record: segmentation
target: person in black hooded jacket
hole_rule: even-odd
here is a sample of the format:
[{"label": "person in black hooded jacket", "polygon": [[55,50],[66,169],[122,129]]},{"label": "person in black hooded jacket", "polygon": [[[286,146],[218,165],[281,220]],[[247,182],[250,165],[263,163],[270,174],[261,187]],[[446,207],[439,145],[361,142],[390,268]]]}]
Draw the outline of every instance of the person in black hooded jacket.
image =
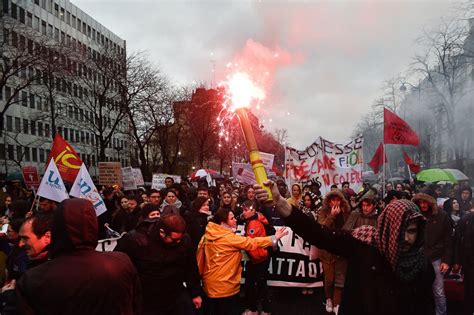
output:
[{"label": "person in black hooded jacket", "polygon": [[[271,187],[274,202],[277,210],[289,227],[306,241],[319,248],[328,250],[338,255],[343,256],[348,259],[348,267],[339,315],[382,315],[431,315],[435,313],[432,286],[435,277],[433,267],[430,260],[424,255],[423,248],[425,218],[420,213],[418,208],[413,202],[406,200],[393,201],[379,215],[376,226],[362,226],[352,231],[331,229],[312,220],[308,220],[306,215],[290,205],[280,196],[275,184],[270,181],[265,184]],[[257,197],[260,202],[267,202],[268,192],[259,185],[255,185]]]},{"label": "person in black hooded jacket", "polygon": [[185,315],[192,314],[195,308],[200,308],[202,302],[201,297],[202,293],[196,259],[190,238],[185,232],[186,225],[184,220],[179,214],[169,214],[161,217],[154,231],[139,240],[128,237],[125,237],[119,240],[117,246],[114,250],[126,253],[131,259],[138,271],[141,282],[143,295],[143,315]]},{"label": "person in black hooded jacket", "polygon": [[140,285],[137,272],[128,257],[124,253],[97,252],[95,249],[97,245],[98,223],[95,210],[91,202],[86,199],[65,199],[58,207],[54,215],[51,232],[51,260],[26,272],[17,283],[16,289],[19,303],[19,307],[23,314],[46,314],[50,315],[63,314],[74,315],[113,314],[128,315],[140,313]]}]

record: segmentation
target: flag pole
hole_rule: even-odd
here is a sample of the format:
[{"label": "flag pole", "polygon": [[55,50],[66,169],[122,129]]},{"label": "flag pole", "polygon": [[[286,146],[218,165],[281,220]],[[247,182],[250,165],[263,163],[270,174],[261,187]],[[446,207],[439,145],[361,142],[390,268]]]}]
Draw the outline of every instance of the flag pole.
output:
[{"label": "flag pole", "polygon": [[[385,166],[386,168],[385,163],[386,152],[385,143],[385,111],[384,109],[383,121],[384,119],[383,126],[383,137],[382,141],[383,153],[382,162],[383,160],[383,169],[382,184],[383,182],[382,189],[382,199],[385,197],[386,189]],[[385,110],[385,107],[384,108]]]}]

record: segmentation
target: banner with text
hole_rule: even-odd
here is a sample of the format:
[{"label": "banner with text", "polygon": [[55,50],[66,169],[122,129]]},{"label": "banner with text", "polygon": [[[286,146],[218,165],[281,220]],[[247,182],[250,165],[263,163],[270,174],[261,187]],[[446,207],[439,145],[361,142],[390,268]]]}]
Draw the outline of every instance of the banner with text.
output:
[{"label": "banner with text", "polygon": [[288,186],[294,183],[300,183],[303,185],[314,183],[320,184],[321,189],[321,193],[325,194],[330,191],[330,186],[336,184],[340,189],[342,183],[346,181],[350,183],[350,187],[355,191],[358,191],[362,185],[363,155],[362,151],[363,145],[363,137],[359,136],[354,139],[345,143],[340,143],[332,142],[320,137],[304,150],[297,150],[286,146],[285,155],[285,179]]},{"label": "banner with text", "polygon": [[[306,242],[287,227],[288,235],[283,238],[279,241],[279,251],[274,253],[269,264],[269,272],[268,283],[270,286],[291,287],[323,287],[323,282],[322,267],[318,255],[318,249]],[[95,250],[100,251],[113,251],[119,238],[114,238],[110,239],[100,240]],[[239,225],[237,233],[242,235],[244,227]],[[278,229],[282,227],[274,227]]]}]

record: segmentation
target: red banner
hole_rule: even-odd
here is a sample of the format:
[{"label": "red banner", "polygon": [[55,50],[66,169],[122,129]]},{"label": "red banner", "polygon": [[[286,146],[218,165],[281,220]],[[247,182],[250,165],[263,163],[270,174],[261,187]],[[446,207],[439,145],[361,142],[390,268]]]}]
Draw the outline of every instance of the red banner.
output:
[{"label": "red banner", "polygon": [[419,138],[415,131],[402,119],[392,112],[386,108],[384,108],[384,144],[391,144],[412,145],[416,146],[419,145]]},{"label": "red banner", "polygon": [[383,165],[383,164],[387,162],[387,158],[384,152],[384,149],[382,143],[380,143],[372,159],[368,164],[373,170],[376,175],[379,171],[379,167]]},{"label": "red banner", "polygon": [[63,139],[57,132],[52,145],[50,155],[47,162],[53,157],[55,162],[63,180],[67,182],[73,183],[82,164],[82,162],[79,156],[68,142]]},{"label": "red banner", "polygon": [[416,174],[420,172],[421,170],[421,169],[420,165],[414,163],[414,162],[408,155],[405,151],[403,151],[403,155],[405,163],[407,164],[411,171],[412,172]]}]

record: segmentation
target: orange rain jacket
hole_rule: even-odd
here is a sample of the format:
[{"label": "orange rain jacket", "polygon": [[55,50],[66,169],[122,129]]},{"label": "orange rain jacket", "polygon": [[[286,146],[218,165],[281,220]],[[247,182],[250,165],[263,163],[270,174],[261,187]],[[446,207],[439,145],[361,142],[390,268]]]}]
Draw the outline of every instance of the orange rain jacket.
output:
[{"label": "orange rain jacket", "polygon": [[231,230],[209,221],[204,235],[199,244],[197,252],[197,259],[199,270],[202,277],[204,290],[207,296],[211,298],[219,298],[228,297],[239,293],[242,269],[241,264],[242,255],[240,251],[244,250],[248,251],[253,250],[259,247],[264,248],[272,245],[272,237],[260,237],[252,238],[235,235]]}]

